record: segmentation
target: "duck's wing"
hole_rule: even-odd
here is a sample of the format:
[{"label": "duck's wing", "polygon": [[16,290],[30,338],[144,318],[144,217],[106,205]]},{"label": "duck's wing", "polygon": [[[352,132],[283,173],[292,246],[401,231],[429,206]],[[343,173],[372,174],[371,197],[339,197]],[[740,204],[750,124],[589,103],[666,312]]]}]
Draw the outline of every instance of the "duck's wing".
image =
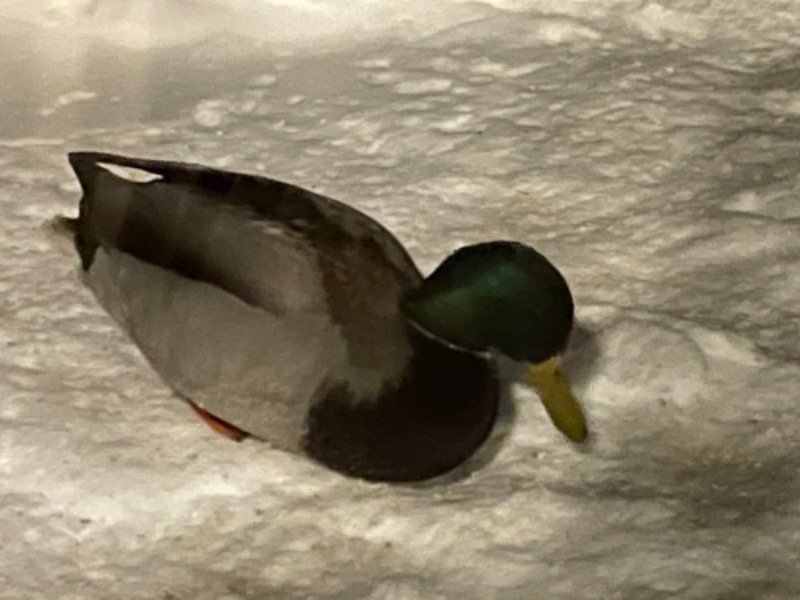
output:
[{"label": "duck's wing", "polygon": [[[357,278],[374,295],[368,300],[381,304],[384,294],[368,285],[374,281],[395,280],[401,287],[415,286],[422,279],[415,265],[396,238],[372,218],[342,203],[299,187],[267,178],[212,169],[198,165],[131,158],[102,153],[75,152],[68,157],[84,191],[76,238],[84,269],[89,269],[96,247],[114,248],[185,276],[215,284],[251,304],[274,301],[299,285],[283,265],[264,261],[262,255],[243,255],[243,226],[258,234],[255,244],[262,253],[273,254],[289,238],[317,255],[331,295],[341,294],[335,283],[344,283],[349,295]],[[393,305],[395,296],[388,293],[386,300]]]},{"label": "duck's wing", "polygon": [[[69,158],[84,191],[75,239],[87,280],[107,310],[125,327],[163,378],[178,391],[231,424],[270,439],[275,413],[282,410],[300,414],[327,385],[347,385],[356,399],[369,399],[390,379],[400,376],[409,355],[398,306],[400,295],[420,282],[420,274],[397,240],[371,218],[343,204],[289,184],[258,177],[179,163],[126,158],[103,153],[72,153]],[[253,422],[263,422],[263,431],[254,431]]]}]

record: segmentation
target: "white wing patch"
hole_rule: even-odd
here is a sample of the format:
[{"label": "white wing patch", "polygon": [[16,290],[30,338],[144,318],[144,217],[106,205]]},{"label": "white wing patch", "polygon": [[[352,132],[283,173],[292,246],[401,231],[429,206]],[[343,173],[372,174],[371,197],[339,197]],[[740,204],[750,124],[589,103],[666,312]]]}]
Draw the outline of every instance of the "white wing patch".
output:
[{"label": "white wing patch", "polygon": [[97,166],[101,167],[116,176],[127,181],[135,183],[143,184],[158,180],[163,179],[162,175],[149,172],[141,169],[104,162],[97,162]]}]

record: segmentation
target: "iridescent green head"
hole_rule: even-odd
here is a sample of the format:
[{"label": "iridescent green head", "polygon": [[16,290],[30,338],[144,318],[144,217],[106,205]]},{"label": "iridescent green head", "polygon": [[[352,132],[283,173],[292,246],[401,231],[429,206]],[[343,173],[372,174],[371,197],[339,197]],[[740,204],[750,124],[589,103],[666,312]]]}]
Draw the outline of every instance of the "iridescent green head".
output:
[{"label": "iridescent green head", "polygon": [[528,246],[516,242],[496,241],[461,248],[446,259],[419,287],[404,297],[401,306],[404,315],[414,324],[434,336],[452,344],[477,351],[496,350],[516,360],[539,363],[564,351],[573,324],[574,304],[566,281],[556,268],[543,256]]}]

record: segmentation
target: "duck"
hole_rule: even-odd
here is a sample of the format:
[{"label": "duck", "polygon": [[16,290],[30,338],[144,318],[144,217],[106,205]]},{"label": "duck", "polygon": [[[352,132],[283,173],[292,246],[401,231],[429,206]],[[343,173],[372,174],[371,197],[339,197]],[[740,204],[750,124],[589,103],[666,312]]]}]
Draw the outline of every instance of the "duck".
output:
[{"label": "duck", "polygon": [[58,217],[78,253],[82,281],[135,344],[164,382],[215,430],[237,441],[247,437],[268,442],[272,447],[306,457],[347,476],[378,482],[415,482],[439,476],[466,462],[488,438],[497,418],[502,386],[496,365],[500,354],[523,364],[554,425],[574,443],[587,438],[586,421],[560,361],[573,326],[575,305],[567,282],[554,265],[532,247],[516,241],[490,241],[458,248],[425,278],[398,239],[376,220],[347,204],[300,187],[269,178],[186,163],[126,157],[102,152],[72,152],[67,157],[82,190],[78,217]]}]

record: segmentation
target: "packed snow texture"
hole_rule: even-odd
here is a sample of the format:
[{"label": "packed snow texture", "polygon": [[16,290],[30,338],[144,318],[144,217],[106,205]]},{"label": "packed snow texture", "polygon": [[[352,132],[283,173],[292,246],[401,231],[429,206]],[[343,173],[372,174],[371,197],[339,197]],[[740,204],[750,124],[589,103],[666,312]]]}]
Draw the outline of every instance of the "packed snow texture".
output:
[{"label": "packed snow texture", "polygon": [[[0,599],[236,600],[273,598],[404,599],[784,599],[800,597],[800,346],[800,9],[795,2],[727,0],[426,2],[229,0],[179,1],[54,0],[28,3],[0,1],[0,140],[2,372],[0,379],[0,468],[5,486],[0,501]],[[549,423],[532,390],[509,375],[509,400],[493,438],[474,460],[449,477],[419,485],[377,485],[351,480],[251,440],[238,445],[213,434],[162,383],[79,281],[76,257],[41,225],[55,214],[75,214],[80,193],[64,154],[80,148],[195,162],[287,180],[353,204],[393,229],[426,273],[458,245],[490,239],[517,239],[536,246],[562,270],[573,288],[579,322],[564,360],[590,418],[593,441],[586,447],[571,445]]]}]

